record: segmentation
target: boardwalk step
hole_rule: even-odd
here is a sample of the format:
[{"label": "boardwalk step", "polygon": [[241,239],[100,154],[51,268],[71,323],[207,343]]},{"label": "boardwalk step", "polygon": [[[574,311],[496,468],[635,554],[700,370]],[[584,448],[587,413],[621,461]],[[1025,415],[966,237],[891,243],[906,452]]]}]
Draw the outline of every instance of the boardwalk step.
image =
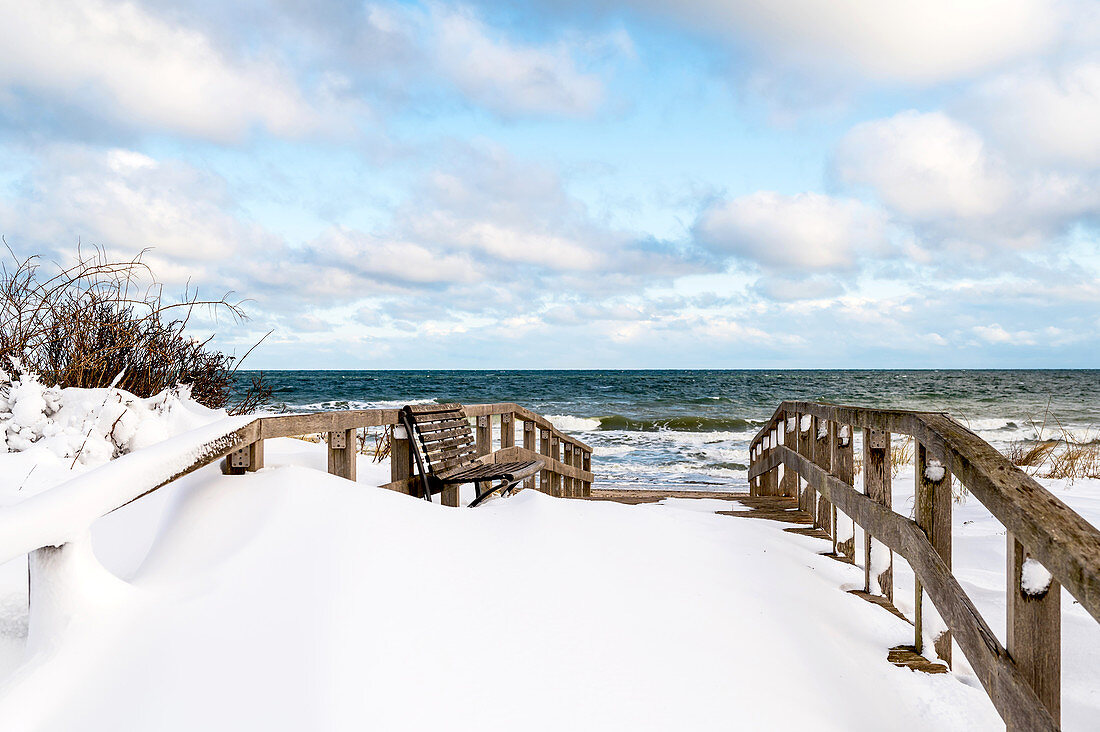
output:
[{"label": "boardwalk step", "polygon": [[890,649],[887,659],[893,665],[924,673],[935,674],[948,673],[948,669],[945,665],[934,662],[917,653],[912,646],[898,646]]}]

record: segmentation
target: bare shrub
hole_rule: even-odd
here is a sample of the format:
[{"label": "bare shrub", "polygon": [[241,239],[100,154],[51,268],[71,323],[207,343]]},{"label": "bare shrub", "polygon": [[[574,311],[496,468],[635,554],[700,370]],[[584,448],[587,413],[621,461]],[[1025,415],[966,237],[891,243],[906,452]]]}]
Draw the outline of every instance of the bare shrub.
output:
[{"label": "bare shrub", "polygon": [[163,297],[163,287],[139,255],[132,260],[114,261],[98,248],[90,254],[78,249],[74,264],[45,269],[37,256],[20,259],[8,248],[12,260],[0,266],[0,363],[16,359],[26,371],[36,374],[42,382],[58,386],[91,388],[116,386],[140,397],[149,397],[182,383],[190,384],[192,397],[205,406],[241,412],[240,405],[255,409],[264,398],[262,379],[256,381],[238,405],[228,405],[237,359],[209,347],[210,339],[198,340],[186,333],[188,321],[198,307],[229,315],[235,322],[246,318],[240,302],[230,301],[230,293],[216,300],[202,300],[188,288],[179,302],[167,302]]}]

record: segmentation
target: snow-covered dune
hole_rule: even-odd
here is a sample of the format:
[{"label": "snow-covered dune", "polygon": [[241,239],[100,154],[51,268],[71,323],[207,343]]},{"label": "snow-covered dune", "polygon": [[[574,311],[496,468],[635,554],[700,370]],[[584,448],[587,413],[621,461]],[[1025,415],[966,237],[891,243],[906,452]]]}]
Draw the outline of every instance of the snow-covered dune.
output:
[{"label": "snow-covered dune", "polygon": [[[69,580],[60,610],[39,621],[36,613],[23,665],[10,672],[0,694],[4,730],[139,729],[795,729],[879,729],[887,719],[894,728],[996,729],[1000,722],[982,691],[949,676],[925,676],[888,665],[884,649],[908,640],[909,626],[838,588],[858,583],[861,571],[817,555],[814,540],[783,533],[779,524],[712,515],[717,505],[680,500],[656,507],[555,500],[531,491],[474,510],[450,509],[323,474],[324,452],[309,444],[281,439],[268,446],[268,469],[236,478],[205,469],[113,515],[96,527],[97,562],[86,543],[49,570]],[[364,482],[384,480],[384,466],[364,465]],[[11,593],[11,571],[1,578]]]}]

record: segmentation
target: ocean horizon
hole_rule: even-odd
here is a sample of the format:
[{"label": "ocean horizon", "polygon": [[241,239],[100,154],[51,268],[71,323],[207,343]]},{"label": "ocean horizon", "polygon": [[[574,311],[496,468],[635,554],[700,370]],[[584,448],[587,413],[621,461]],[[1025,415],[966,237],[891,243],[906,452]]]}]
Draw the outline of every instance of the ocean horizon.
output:
[{"label": "ocean horizon", "polygon": [[[558,428],[592,445],[602,487],[740,491],[747,489],[748,443],[782,400],[824,401],[859,406],[946,412],[1002,451],[1015,442],[1057,438],[1066,433],[1086,443],[1100,438],[1100,369],[641,369],[453,370],[263,370],[265,379],[273,389],[271,409],[275,411],[310,411],[398,407],[408,403],[453,402],[467,403],[514,402],[547,416]],[[240,371],[241,383],[260,371]]]}]

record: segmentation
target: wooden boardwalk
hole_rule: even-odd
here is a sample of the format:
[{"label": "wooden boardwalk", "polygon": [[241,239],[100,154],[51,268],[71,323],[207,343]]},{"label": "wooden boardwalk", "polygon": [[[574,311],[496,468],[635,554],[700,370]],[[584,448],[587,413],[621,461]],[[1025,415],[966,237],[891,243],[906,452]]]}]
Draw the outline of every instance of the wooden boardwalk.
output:
[{"label": "wooden boardwalk", "polygon": [[[713,499],[738,502],[742,508],[714,512],[720,515],[742,518],[770,520],[793,525],[783,530],[831,542],[831,536],[816,524],[809,512],[800,509],[798,497],[772,496],[754,496],[748,493],[697,491],[626,490],[592,488],[589,496],[577,497],[586,500],[608,501],[632,505],[658,502],[669,498],[688,499]],[[894,665],[926,673],[948,673],[947,665],[931,661],[911,646],[898,646],[888,650],[887,660]],[[913,624],[888,598],[852,589],[850,593],[889,612],[907,623]],[[821,554],[844,563],[855,564],[850,557],[834,552],[830,550]]]}]

